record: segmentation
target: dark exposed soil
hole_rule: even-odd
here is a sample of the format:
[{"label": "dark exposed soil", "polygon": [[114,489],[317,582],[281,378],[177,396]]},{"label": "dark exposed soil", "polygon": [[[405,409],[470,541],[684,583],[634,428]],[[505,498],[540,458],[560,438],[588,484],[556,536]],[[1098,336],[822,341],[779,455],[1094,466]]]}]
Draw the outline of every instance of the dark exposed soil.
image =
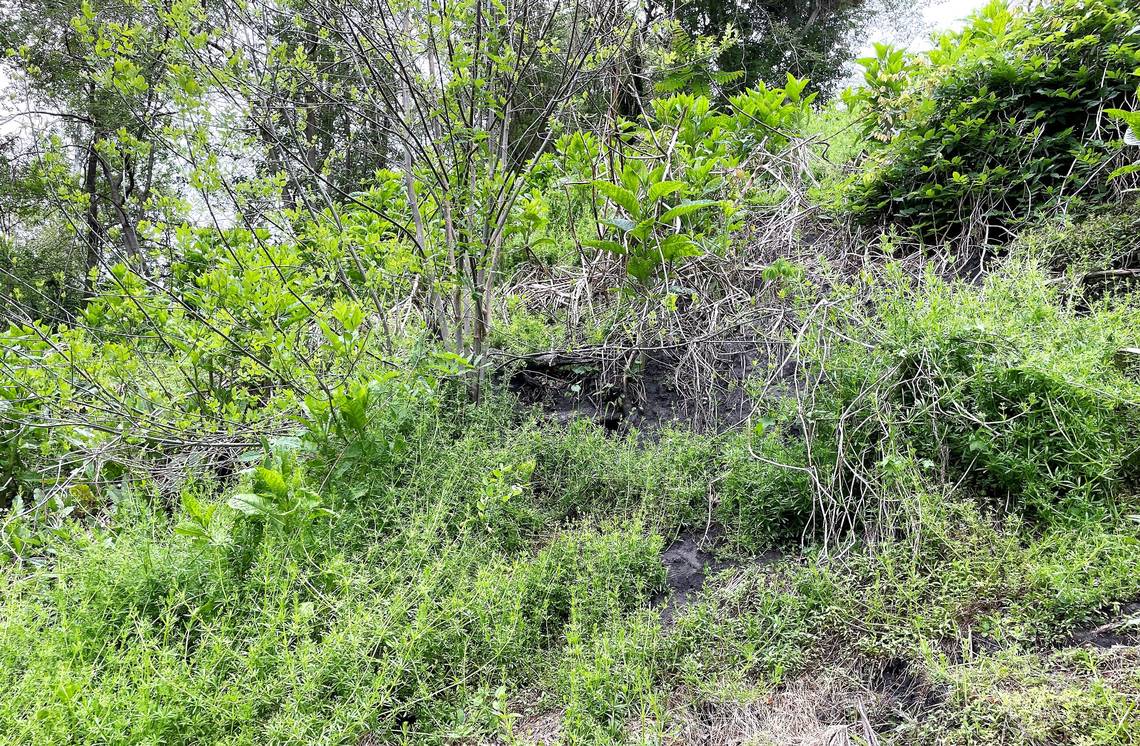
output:
[{"label": "dark exposed soil", "polygon": [[[589,419],[612,432],[624,432],[635,429],[643,433],[656,432],[669,425],[681,423],[698,431],[719,431],[735,426],[747,416],[752,403],[742,386],[718,389],[714,401],[683,390],[677,385],[678,372],[677,361],[666,356],[648,356],[624,377],[615,378],[612,370],[605,375],[597,359],[559,352],[530,356],[516,361],[504,377],[507,387],[525,405],[538,406],[550,421],[564,423],[579,418]],[[739,382],[746,379],[752,357],[738,356],[720,372],[723,379]]]},{"label": "dark exposed soil", "polygon": [[1080,647],[1109,648],[1122,645],[1130,646],[1140,644],[1140,600],[1122,605],[1112,621],[1093,626],[1087,626],[1074,631],[1062,647]]},{"label": "dark exposed soil", "polygon": [[635,377],[622,381],[606,380],[596,361],[563,353],[551,353],[528,358],[515,368],[507,380],[508,389],[516,395],[523,404],[539,406],[550,421],[564,423],[577,418],[589,419],[611,431],[625,431],[631,428],[649,428],[685,419],[684,402],[672,383],[673,373],[667,366],[651,363]]},{"label": "dark exposed soil", "polygon": [[[667,573],[665,590],[655,595],[652,601],[653,605],[660,608],[663,624],[670,626],[678,612],[695,601],[707,577],[724,570],[741,566],[744,562],[718,557],[715,551],[720,535],[719,531],[714,530],[707,533],[690,532],[680,535],[662,552],[661,559]],[[780,553],[772,551],[759,556],[750,562],[753,564],[769,564],[779,559]]]},{"label": "dark exposed soil", "polygon": [[655,600],[655,604],[662,604],[661,609],[662,621],[667,626],[671,624],[676,613],[692,602],[692,598],[702,587],[707,573],[711,574],[732,566],[732,563],[717,559],[715,555],[701,548],[699,535],[684,535],[675,540],[661,555],[661,559],[666,568],[667,576],[666,582],[667,590],[659,595]]},{"label": "dark exposed soil", "polygon": [[923,713],[940,705],[945,701],[947,694],[944,688],[935,685],[923,674],[920,668],[905,660],[894,658],[885,661],[879,669],[870,672],[868,686],[874,691],[886,696],[894,710],[918,717]]}]

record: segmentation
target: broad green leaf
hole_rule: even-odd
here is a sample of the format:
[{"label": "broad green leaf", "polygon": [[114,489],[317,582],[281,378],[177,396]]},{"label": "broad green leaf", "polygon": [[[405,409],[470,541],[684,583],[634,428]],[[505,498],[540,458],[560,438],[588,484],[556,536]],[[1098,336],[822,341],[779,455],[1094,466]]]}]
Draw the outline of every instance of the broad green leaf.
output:
[{"label": "broad green leaf", "polygon": [[175,526],[174,531],[176,534],[190,538],[196,541],[207,541],[211,538],[209,534],[203,527],[196,523],[189,521],[185,521]]},{"label": "broad green leaf", "polygon": [[657,257],[653,256],[647,257],[630,257],[627,263],[627,272],[632,276],[642,282],[647,282],[652,273],[659,263]]},{"label": "broad green leaf", "polygon": [[607,181],[601,180],[596,180],[592,184],[597,190],[616,204],[620,206],[629,214],[636,217],[640,216],[640,206],[636,197],[631,191],[622,187]]},{"label": "broad green leaf", "polygon": [[620,243],[610,240],[602,240],[589,239],[581,241],[581,244],[588,247],[608,251],[617,254],[625,254],[625,249]]},{"label": "broad green leaf", "polygon": [[621,183],[631,194],[636,194],[640,185],[649,181],[648,176],[649,170],[645,163],[638,159],[627,161],[621,173]]},{"label": "broad green leaf", "polygon": [[673,261],[677,259],[689,256],[695,256],[701,253],[700,249],[687,234],[675,234],[667,237],[660,244],[660,250],[662,255],[666,260]]},{"label": "broad green leaf", "polygon": [[630,220],[621,218],[615,218],[613,219],[602,220],[601,223],[615,228],[624,233],[628,233],[634,230],[636,226],[634,222]]},{"label": "broad green leaf", "polygon": [[786,75],[786,80],[784,92],[788,99],[793,102],[799,102],[801,98],[802,92],[808,83],[808,79],[798,79],[789,72]]},{"label": "broad green leaf", "polygon": [[257,467],[256,472],[258,481],[271,493],[279,497],[285,497],[288,493],[288,488],[282,474],[276,470],[263,467]]},{"label": "broad green leaf", "polygon": [[1122,176],[1138,172],[1140,172],[1140,163],[1137,163],[1124,166],[1117,169],[1110,173],[1108,177],[1108,181],[1111,181]]},{"label": "broad green leaf", "polygon": [[272,503],[262,496],[254,493],[239,493],[230,497],[226,504],[248,516],[268,516],[274,514]]},{"label": "broad green leaf", "polygon": [[1105,114],[1122,121],[1130,128],[1134,130],[1140,130],[1140,111],[1133,111],[1111,108],[1105,110]]},{"label": "broad green leaf", "polygon": [[661,222],[669,222],[679,217],[684,216],[705,208],[719,204],[714,200],[695,200],[693,201],[686,201],[668,210],[660,216]]},{"label": "broad green leaf", "polygon": [[650,201],[655,202],[686,187],[683,181],[662,181],[651,185],[648,191],[648,196]]},{"label": "broad green leaf", "polygon": [[657,222],[654,218],[650,217],[645,219],[640,222],[629,231],[630,236],[640,241],[644,241],[648,236]]}]

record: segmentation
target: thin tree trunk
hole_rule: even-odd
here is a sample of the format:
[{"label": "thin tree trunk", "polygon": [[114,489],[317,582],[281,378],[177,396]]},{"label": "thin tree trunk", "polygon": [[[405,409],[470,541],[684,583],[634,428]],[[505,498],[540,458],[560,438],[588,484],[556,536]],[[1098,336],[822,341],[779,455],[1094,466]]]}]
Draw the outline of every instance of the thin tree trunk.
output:
[{"label": "thin tree trunk", "polygon": [[85,170],[83,186],[88,202],[86,212],[86,270],[84,278],[84,297],[89,299],[93,294],[94,290],[92,276],[99,265],[101,253],[101,236],[102,232],[98,216],[98,199],[96,191],[99,161],[95,146],[96,139],[89,146]]},{"label": "thin tree trunk", "polygon": [[122,175],[114,174],[106,160],[96,155],[97,160],[101,163],[105,178],[108,184],[109,199],[118,219],[123,235],[124,246],[128,255],[136,264],[136,269],[143,275],[148,275],[147,264],[142,252],[135,223],[131,219],[126,207],[121,190]]},{"label": "thin tree trunk", "polygon": [[[404,176],[406,195],[409,209],[412,215],[415,227],[415,239],[420,256],[424,263],[424,271],[429,299],[430,312],[427,314],[429,326],[439,339],[446,340],[448,336],[448,328],[445,309],[436,287],[432,259],[428,252],[426,231],[417,193],[415,189],[415,181],[413,171],[414,162],[411,142],[404,141]],[[405,90],[404,108],[407,116],[411,120],[411,91]],[[413,130],[408,124],[409,133]]]}]

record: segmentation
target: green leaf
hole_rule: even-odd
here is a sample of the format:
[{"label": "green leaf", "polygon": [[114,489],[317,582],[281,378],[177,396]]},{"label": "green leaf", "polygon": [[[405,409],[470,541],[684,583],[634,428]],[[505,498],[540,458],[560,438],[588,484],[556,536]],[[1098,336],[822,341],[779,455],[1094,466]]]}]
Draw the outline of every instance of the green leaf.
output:
[{"label": "green leaf", "polygon": [[230,507],[249,516],[268,516],[273,514],[274,512],[272,503],[262,496],[254,493],[239,493],[230,497],[227,503]]},{"label": "green leaf", "polygon": [[636,217],[640,217],[640,206],[636,197],[631,191],[608,181],[600,180],[593,181],[593,186],[606,197],[623,208],[629,214]]},{"label": "green leaf", "polygon": [[724,85],[744,78],[745,74],[745,70],[736,70],[732,71],[715,71],[710,74],[710,79],[714,82],[720,85]]},{"label": "green leaf", "polygon": [[627,272],[632,276],[644,283],[647,282],[660,261],[655,257],[630,257],[627,264]]},{"label": "green leaf", "polygon": [[634,230],[636,226],[633,221],[621,218],[613,218],[615,219],[602,220],[601,223],[615,228],[624,233],[628,233]]},{"label": "green leaf", "polygon": [[588,247],[608,251],[617,254],[625,254],[625,248],[618,242],[610,240],[600,240],[589,239],[581,241],[581,244]]},{"label": "green leaf", "polygon": [[189,521],[184,521],[176,526],[174,529],[175,534],[190,538],[195,541],[209,541],[211,537],[209,533],[199,524]]},{"label": "green leaf", "polygon": [[1133,111],[1111,108],[1105,110],[1105,114],[1122,121],[1130,128],[1134,130],[1140,130],[1140,111]]},{"label": "green leaf", "polygon": [[650,201],[655,202],[684,188],[686,183],[679,181],[661,181],[650,186],[648,192],[648,197]]},{"label": "green leaf", "polygon": [[673,234],[666,238],[661,242],[659,247],[662,255],[665,259],[671,261],[689,256],[695,256],[700,255],[701,251],[688,234]]},{"label": "green leaf", "polygon": [[640,160],[629,160],[625,165],[621,172],[620,179],[621,185],[632,194],[636,194],[641,184],[649,182],[648,175],[649,170],[645,163]]},{"label": "green leaf", "polygon": [[693,73],[687,71],[682,73],[674,74],[655,84],[655,89],[658,93],[665,94],[674,93],[686,87]]},{"label": "green leaf", "polygon": [[274,495],[282,498],[288,494],[288,488],[282,474],[276,470],[263,467],[257,467],[256,474],[258,482],[267,490]]},{"label": "green leaf", "polygon": [[719,204],[714,200],[695,200],[693,201],[686,201],[668,210],[659,217],[662,222],[669,222],[679,217],[684,216],[705,208]]},{"label": "green leaf", "polygon": [[640,222],[629,231],[630,235],[640,241],[644,241],[649,235],[657,221],[651,217]]},{"label": "green leaf", "polygon": [[797,103],[801,100],[802,93],[808,82],[808,79],[798,79],[789,72],[786,75],[786,81],[784,89],[784,93],[790,101]]},{"label": "green leaf", "polygon": [[1119,177],[1140,171],[1140,163],[1137,163],[1124,166],[1117,169],[1110,173],[1107,180],[1111,181]]}]

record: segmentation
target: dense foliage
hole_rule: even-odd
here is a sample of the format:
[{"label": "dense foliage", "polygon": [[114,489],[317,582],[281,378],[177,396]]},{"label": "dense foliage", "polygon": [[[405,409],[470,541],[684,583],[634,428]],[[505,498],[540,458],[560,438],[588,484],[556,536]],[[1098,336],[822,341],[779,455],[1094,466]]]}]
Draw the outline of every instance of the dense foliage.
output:
[{"label": "dense foliage", "polygon": [[[708,66],[734,43],[722,26],[684,34],[686,16],[649,18],[611,3],[229,2],[83,2],[5,4],[12,39],[5,85],[25,106],[9,148],[0,230],[0,736],[10,744],[600,744],[633,743],[1104,745],[1140,742],[1137,612],[1140,584],[1140,215],[1126,143],[1140,59],[1140,14],[1123,0],[1052,0],[1024,10],[993,3],[918,57],[880,45],[845,103],[820,104],[820,84],[784,72],[757,83]],[[812,33],[832,49],[860,3],[835,3]]]},{"label": "dense foliage", "polygon": [[1140,13],[1132,3],[1116,0],[1066,0],[1023,11],[992,1],[963,30],[938,36],[934,49],[914,57],[880,45],[876,59],[866,61],[866,86],[849,100],[866,110],[868,131],[881,140],[852,182],[848,198],[852,209],[868,221],[888,218],[910,227],[932,242],[968,235],[985,243],[1005,241],[1032,213],[1067,210],[1076,201],[1096,204],[1112,191],[1107,179],[1118,165],[1122,131],[1106,113],[1109,108],[1131,109],[1136,88],[1135,71],[1140,65]]},{"label": "dense foliage", "polygon": [[717,36],[730,32],[739,36],[739,42],[721,52],[716,59],[721,70],[743,72],[736,87],[740,88],[761,83],[775,84],[786,73],[813,80],[824,90],[830,92],[843,78],[859,32],[867,27],[873,12],[865,0],[830,0],[820,3],[806,3],[783,0],[701,0],[682,5],[677,12],[678,21],[690,34]]},{"label": "dense foliage", "polygon": [[[1112,509],[1116,497],[1133,489],[1140,475],[1137,426],[1140,421],[1140,387],[1113,352],[1140,346],[1140,318],[1135,307],[1111,300],[1095,303],[1065,298],[1036,266],[1013,261],[978,286],[946,283],[929,276],[914,284],[888,269],[884,277],[850,288],[853,303],[837,305],[833,315],[820,323],[844,330],[851,342],[830,346],[822,333],[814,337],[809,358],[831,385],[813,413],[822,441],[818,458],[834,463],[830,487],[841,499],[865,499],[868,488],[877,493],[870,505],[879,506],[913,467],[973,489],[986,500],[1011,510],[1084,517]],[[871,312],[859,308],[870,299]]]}]

